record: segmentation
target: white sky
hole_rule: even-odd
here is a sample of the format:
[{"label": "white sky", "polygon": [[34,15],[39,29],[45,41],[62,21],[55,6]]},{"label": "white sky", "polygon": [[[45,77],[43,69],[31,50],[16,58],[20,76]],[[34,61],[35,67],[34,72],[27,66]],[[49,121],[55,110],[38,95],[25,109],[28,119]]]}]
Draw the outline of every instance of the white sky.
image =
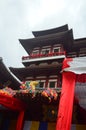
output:
[{"label": "white sky", "polygon": [[24,49],[19,43],[18,39],[24,39],[33,37],[32,32],[31,34],[32,31],[41,30],[47,29],[54,28],[67,24],[69,25],[69,29],[72,28],[73,28],[74,39],[75,38],[79,38],[86,37],[86,0],[0,0],[0,57],[2,57],[4,62],[6,66],[10,67],[22,67],[21,58],[23,56],[27,55],[27,54]]}]

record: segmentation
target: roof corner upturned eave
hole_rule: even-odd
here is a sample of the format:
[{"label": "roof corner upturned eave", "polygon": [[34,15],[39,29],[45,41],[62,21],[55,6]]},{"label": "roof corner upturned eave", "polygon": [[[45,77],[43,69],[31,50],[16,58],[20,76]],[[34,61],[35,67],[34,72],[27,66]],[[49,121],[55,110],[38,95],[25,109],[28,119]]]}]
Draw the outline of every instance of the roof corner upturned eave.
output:
[{"label": "roof corner upturned eave", "polygon": [[71,28],[70,30],[58,33],[46,35],[47,36],[41,36],[29,39],[19,39],[19,40],[21,44],[28,54],[30,54],[33,48],[43,46],[47,46],[53,44],[51,45],[55,44],[59,44],[60,41],[63,45],[65,49],[65,50],[69,51],[70,47],[72,46],[74,38],[73,40],[73,32]]},{"label": "roof corner upturned eave", "polygon": [[68,24],[65,24],[65,25],[55,28],[44,30],[36,31],[32,31],[32,32],[35,37],[47,35],[57,33],[63,32],[68,30]]}]

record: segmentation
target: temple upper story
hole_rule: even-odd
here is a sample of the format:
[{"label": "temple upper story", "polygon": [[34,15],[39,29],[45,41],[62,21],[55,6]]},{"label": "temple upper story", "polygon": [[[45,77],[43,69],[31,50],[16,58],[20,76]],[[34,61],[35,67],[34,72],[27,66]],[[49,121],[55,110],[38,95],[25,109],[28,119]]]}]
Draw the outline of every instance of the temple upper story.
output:
[{"label": "temple upper story", "polygon": [[38,62],[42,62],[51,61],[51,62],[56,60],[63,59],[66,57],[73,57],[86,56],[86,38],[74,39],[73,36],[73,31],[72,29],[68,29],[68,25],[67,24],[65,25],[60,27],[47,30],[36,31],[32,31],[32,32],[34,36],[34,38],[25,39],[21,39],[19,40],[21,44],[27,53],[29,55],[25,56],[22,56],[22,62],[24,66],[29,66],[30,64],[34,64],[34,62],[38,64],[40,63]]},{"label": "temple upper story", "polygon": [[28,55],[27,56],[23,56],[22,59],[22,63],[26,66],[28,66],[31,62],[31,64],[35,62],[50,60],[62,59],[65,58],[66,54],[67,51],[68,53],[73,45],[73,33],[71,28],[69,31],[68,26],[69,25],[64,25],[64,26],[49,30],[33,32],[33,33],[35,37],[34,38],[26,39],[21,39],[19,40],[21,44],[24,48]]}]

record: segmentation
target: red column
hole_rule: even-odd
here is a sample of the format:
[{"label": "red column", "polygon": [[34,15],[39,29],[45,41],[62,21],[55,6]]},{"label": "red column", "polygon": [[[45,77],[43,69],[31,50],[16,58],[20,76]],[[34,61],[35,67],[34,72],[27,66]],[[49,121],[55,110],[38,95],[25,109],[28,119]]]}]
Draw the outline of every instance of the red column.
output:
[{"label": "red column", "polygon": [[71,124],[72,115],[73,105],[74,94],[75,82],[76,75],[74,73],[70,72],[63,72],[63,78],[62,85],[62,89],[60,101],[58,113],[57,119],[56,130],[70,130]]}]

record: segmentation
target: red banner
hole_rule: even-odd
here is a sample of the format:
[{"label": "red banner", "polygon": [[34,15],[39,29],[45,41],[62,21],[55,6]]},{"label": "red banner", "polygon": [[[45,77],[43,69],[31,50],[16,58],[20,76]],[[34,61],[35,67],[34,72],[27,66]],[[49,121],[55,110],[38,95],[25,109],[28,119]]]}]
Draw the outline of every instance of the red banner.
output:
[{"label": "red banner", "polygon": [[56,130],[70,130],[71,125],[72,113],[73,106],[74,92],[75,85],[76,75],[74,73],[70,72],[63,72],[63,76],[62,89],[60,101],[58,114],[57,121]]}]

